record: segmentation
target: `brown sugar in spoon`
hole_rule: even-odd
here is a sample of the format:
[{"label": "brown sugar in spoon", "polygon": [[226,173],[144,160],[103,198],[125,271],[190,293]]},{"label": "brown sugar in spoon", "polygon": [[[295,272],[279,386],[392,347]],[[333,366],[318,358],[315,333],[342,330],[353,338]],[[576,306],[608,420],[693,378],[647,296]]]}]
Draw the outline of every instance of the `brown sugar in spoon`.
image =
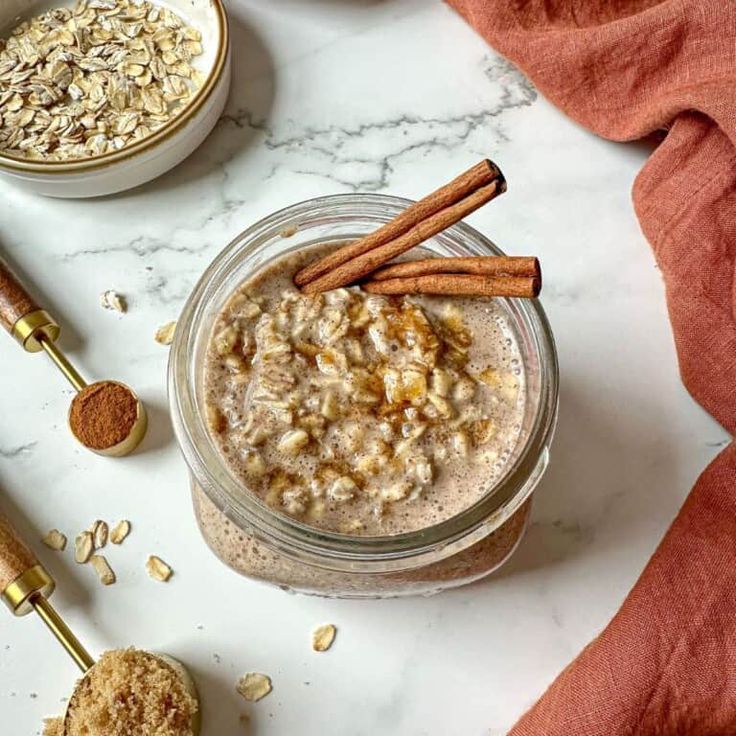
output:
[{"label": "brown sugar in spoon", "polygon": [[[63,735],[80,732],[69,727],[72,720],[80,720],[71,713],[83,695],[89,700],[89,692],[94,689],[96,663],[48,600],[55,589],[55,582],[33,552],[20,537],[7,518],[0,511],[0,597],[14,615],[19,617],[36,612],[83,673],[68,704],[63,720]],[[177,682],[178,702],[173,692],[163,693],[161,706],[173,709],[182,704],[187,707],[189,715],[184,718],[179,712],[179,720],[184,720],[180,730],[183,736],[197,736],[201,728],[201,713],[196,685],[183,664],[168,655],[137,650],[120,650],[103,655],[101,662],[114,655],[133,657],[137,660],[129,671],[155,670],[153,677],[157,677],[156,672],[165,674],[165,682],[170,685]],[[152,683],[145,675],[138,675],[144,680],[133,683],[126,690],[144,690]],[[171,720],[175,718],[175,713],[164,714]],[[126,713],[121,713],[119,717],[125,719]],[[128,730],[132,724],[126,723]],[[148,700],[154,693],[149,693]]]},{"label": "brown sugar in spoon", "polygon": [[132,390],[123,383],[107,380],[88,384],[55,344],[61,331],[58,323],[38,305],[4,261],[0,260],[0,323],[21,345],[27,352],[45,352],[77,391],[70,408],[68,419],[70,428],[76,439],[88,449],[105,456],[120,457],[128,454],[136,448],[146,434],[147,418],[145,408]]}]

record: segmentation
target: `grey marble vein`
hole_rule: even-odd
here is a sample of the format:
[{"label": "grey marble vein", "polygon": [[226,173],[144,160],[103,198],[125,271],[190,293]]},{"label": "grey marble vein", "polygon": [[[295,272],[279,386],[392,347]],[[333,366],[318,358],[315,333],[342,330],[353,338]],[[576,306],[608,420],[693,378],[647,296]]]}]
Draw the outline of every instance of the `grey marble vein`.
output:
[{"label": "grey marble vein", "polygon": [[[145,257],[164,252],[189,255],[194,254],[199,254],[206,251],[211,247],[211,243],[203,241],[201,245],[192,246],[175,243],[177,231],[173,231],[170,238],[165,239],[147,236],[140,236],[128,241],[66,252],[58,256],[59,261],[68,262],[80,258],[94,256],[107,255],[115,253],[131,253],[139,257]],[[198,229],[193,226],[192,230]],[[184,230],[184,227],[177,230]]]},{"label": "grey marble vein", "polygon": [[[292,134],[285,134],[279,129],[295,123],[291,120],[277,127],[247,108],[231,110],[221,118],[219,125],[223,128],[251,129],[262,137],[261,145],[268,151],[285,155],[283,161],[273,164],[265,179],[271,178],[280,168],[287,168],[293,173],[322,177],[352,191],[379,191],[388,188],[396,162],[410,154],[440,149],[448,153],[463,149],[473,134],[484,131],[488,133],[487,145],[509,139],[501,118],[507,113],[532,105],[537,98],[537,91],[526,78],[508,62],[499,57],[485,56],[482,61],[483,74],[493,83],[488,87],[497,94],[497,98],[483,105],[479,109],[441,115],[424,115],[406,112],[379,120],[369,120],[351,125],[330,124],[324,125],[305,125]],[[366,156],[365,149],[370,149],[371,154]],[[373,151],[380,151],[380,155],[373,155]]]},{"label": "grey marble vein", "polygon": [[728,445],[732,441],[731,437],[723,440],[717,441],[710,441],[705,443],[705,447],[716,448],[722,448]]},{"label": "grey marble vein", "polygon": [[11,447],[0,447],[0,458],[5,459],[11,459],[31,453],[34,448],[37,444],[37,442],[34,441],[20,445]]},{"label": "grey marble vein", "polygon": [[193,270],[191,274],[185,274],[183,279],[181,274],[177,272],[177,277],[181,279],[181,283],[175,284],[171,278],[162,274],[154,275],[149,273],[145,281],[139,288],[139,292],[146,297],[150,303],[166,307],[173,306],[179,308],[190,294],[193,283],[199,274]]},{"label": "grey marble vein", "polygon": [[500,89],[501,98],[498,115],[505,110],[530,106],[538,98],[538,92],[531,81],[509,61],[499,56],[485,56],[482,63],[484,74],[496,89]]}]

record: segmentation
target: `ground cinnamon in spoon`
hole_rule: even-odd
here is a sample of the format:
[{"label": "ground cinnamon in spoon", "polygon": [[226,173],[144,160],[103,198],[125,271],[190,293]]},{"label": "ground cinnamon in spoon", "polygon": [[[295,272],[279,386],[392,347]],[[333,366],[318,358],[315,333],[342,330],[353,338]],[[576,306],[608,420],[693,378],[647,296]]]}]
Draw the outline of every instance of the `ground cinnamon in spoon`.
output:
[{"label": "ground cinnamon in spoon", "polygon": [[137,398],[125,387],[112,381],[104,381],[89,385],[78,393],[72,404],[69,420],[72,431],[79,441],[87,447],[94,450],[106,450],[120,443],[128,437],[138,417]]}]

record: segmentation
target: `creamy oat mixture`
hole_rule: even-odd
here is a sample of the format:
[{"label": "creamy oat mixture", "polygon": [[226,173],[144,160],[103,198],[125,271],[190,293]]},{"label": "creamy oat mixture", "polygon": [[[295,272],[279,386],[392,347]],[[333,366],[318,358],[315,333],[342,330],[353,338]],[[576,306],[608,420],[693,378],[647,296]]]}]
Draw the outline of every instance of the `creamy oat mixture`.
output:
[{"label": "creamy oat mixture", "polygon": [[504,471],[518,441],[524,407],[524,380],[519,350],[503,311],[492,300],[438,297],[385,297],[366,294],[357,288],[341,289],[312,297],[302,296],[292,284],[293,274],[317,254],[305,251],[282,258],[245,283],[233,295],[216,321],[207,358],[205,385],[209,427],[229,467],[248,489],[274,508],[313,526],[358,535],[382,535],[420,529],[451,517],[476,502]]},{"label": "creamy oat mixture", "polygon": [[195,511],[200,529],[207,543],[220,560],[236,571],[251,578],[278,585],[281,589],[319,595],[366,598],[405,595],[431,595],[447,588],[466,584],[484,577],[497,568],[511,555],[522,537],[530,514],[531,502],[530,498],[506,521],[487,536],[461,551],[415,568],[370,574],[347,570],[334,570],[305,563],[280,552],[250,535],[235,524],[215,506],[205,492],[194,483],[192,493]]}]

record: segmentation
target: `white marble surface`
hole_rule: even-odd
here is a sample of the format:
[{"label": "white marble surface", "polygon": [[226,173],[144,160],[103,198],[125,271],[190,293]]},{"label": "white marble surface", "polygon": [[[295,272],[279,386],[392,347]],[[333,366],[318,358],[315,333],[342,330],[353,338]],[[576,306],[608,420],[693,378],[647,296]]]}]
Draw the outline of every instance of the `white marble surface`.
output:
[{"label": "white marble surface", "polygon": [[[135,531],[123,547],[110,553],[120,581],[110,589],[98,586],[91,570],[36,545],[61,585],[54,601],[93,652],[133,643],[170,652],[188,662],[203,692],[207,736],[246,734],[238,715],[250,711],[257,736],[502,734],[617,609],[700,471],[726,440],[726,434],[691,400],[679,382],[660,278],[630,206],[630,186],[648,151],[644,145],[615,145],[595,138],[561,116],[444,5],[433,0],[233,0],[235,82],[227,115],[199,152],[171,174],[139,190],[101,201],[67,202],[36,199],[0,186],[1,248],[33,281],[66,326],[63,345],[90,376],[119,378],[135,386],[152,411],[152,428],[141,453],[124,461],[103,460],[79,450],[64,427],[70,391],[42,356],[28,356],[1,335],[0,462],[1,503],[34,541],[52,525],[72,535],[97,517],[132,519]],[[284,594],[241,579],[213,558],[198,535],[188,499],[187,480],[165,413],[165,350],[151,339],[156,326],[174,317],[198,275],[220,248],[255,219],[294,201],[321,194],[364,189],[418,197],[486,154],[499,161],[509,179],[509,193],[469,219],[511,253],[539,253],[546,271],[544,302],[558,339],[562,376],[560,423],[549,472],[540,486],[531,531],[513,561],[498,575],[480,584],[430,599],[367,602],[312,599]],[[0,730],[6,736],[36,734],[42,717],[59,711],[76,675],[75,667],[34,618],[14,619],[0,611]],[[236,676],[251,669],[272,674],[275,692],[250,708],[232,690]],[[313,625],[329,620],[340,627],[339,639],[328,655],[313,655],[307,642]],[[177,573],[168,587],[149,580],[141,566],[151,551],[171,562]],[[131,310],[123,317],[99,309],[98,294],[109,287],[127,294]]]}]

